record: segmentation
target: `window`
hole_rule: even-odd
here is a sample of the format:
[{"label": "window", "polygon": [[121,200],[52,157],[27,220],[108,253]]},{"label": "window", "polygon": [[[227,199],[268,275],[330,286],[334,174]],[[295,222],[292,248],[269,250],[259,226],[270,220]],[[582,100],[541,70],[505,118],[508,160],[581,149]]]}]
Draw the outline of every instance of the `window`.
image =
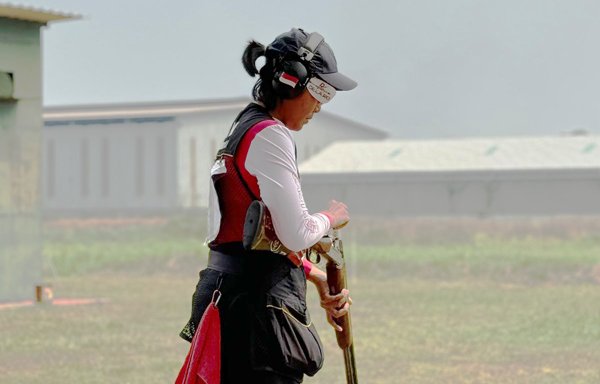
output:
[{"label": "window", "polygon": [[110,174],[109,151],[110,151],[109,142],[108,138],[104,137],[102,140],[101,149],[101,189],[102,197],[108,197],[110,193]]},{"label": "window", "polygon": [[14,100],[14,81],[12,73],[0,71],[0,101],[10,101]]},{"label": "window", "polygon": [[190,206],[194,208],[197,204],[197,200],[198,198],[197,194],[196,171],[196,138],[192,137],[190,140],[190,168],[189,166],[190,172]]},{"label": "window", "polygon": [[46,186],[46,195],[49,199],[53,199],[55,195],[55,145],[54,140],[50,139],[47,143],[46,152],[47,175]]},{"label": "window", "polygon": [[81,180],[80,192],[82,197],[88,197],[90,192],[89,185],[89,173],[90,169],[89,152],[89,142],[87,138],[82,139],[80,144],[81,174],[80,180]]},{"label": "window", "polygon": [[143,137],[139,136],[136,138],[135,151],[135,165],[136,163],[135,172],[135,178],[136,182],[135,187],[136,195],[139,197],[144,195],[144,184],[145,180],[144,176],[145,172],[144,161],[144,144]]},{"label": "window", "polygon": [[156,156],[157,161],[156,166],[157,171],[156,184],[156,190],[158,196],[164,196],[165,192],[165,182],[166,166],[165,162],[166,158],[165,153],[165,137],[158,137],[156,144],[157,146],[156,151],[157,155]]}]

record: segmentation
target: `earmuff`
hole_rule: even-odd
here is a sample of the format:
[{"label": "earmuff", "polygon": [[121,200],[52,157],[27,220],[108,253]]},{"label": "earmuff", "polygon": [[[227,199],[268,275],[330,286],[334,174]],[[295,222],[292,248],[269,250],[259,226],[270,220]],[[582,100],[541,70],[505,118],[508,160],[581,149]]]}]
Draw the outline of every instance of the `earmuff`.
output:
[{"label": "earmuff", "polygon": [[309,36],[305,44],[299,48],[297,52],[288,54],[277,60],[274,66],[274,76],[272,81],[272,85],[277,95],[285,99],[291,99],[297,97],[302,91],[313,76],[310,66],[310,62],[314,56],[319,46],[325,40],[319,33],[313,32]]}]

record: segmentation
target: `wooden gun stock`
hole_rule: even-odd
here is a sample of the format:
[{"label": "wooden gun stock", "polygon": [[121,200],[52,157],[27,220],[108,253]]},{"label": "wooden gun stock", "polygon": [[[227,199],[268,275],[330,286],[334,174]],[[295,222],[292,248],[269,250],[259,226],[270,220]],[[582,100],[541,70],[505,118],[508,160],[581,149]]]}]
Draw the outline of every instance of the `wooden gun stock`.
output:
[{"label": "wooden gun stock", "polygon": [[[335,295],[341,292],[346,286],[346,282],[345,271],[343,267],[340,267],[333,262],[329,261],[326,265],[327,280],[329,288],[330,294]],[[342,327],[342,332],[336,332],[337,345],[342,349],[348,348],[353,342],[350,317],[349,314],[335,320],[336,323]]]},{"label": "wooden gun stock", "polygon": [[[321,253],[327,260],[326,269],[328,286],[331,295],[335,295],[339,293],[347,287],[345,261],[344,259],[342,242],[339,238],[335,229],[333,242],[335,245],[327,252]],[[343,350],[347,384],[358,384],[354,350],[350,312],[348,314],[334,321],[342,327],[342,332],[336,332],[337,345]]]}]

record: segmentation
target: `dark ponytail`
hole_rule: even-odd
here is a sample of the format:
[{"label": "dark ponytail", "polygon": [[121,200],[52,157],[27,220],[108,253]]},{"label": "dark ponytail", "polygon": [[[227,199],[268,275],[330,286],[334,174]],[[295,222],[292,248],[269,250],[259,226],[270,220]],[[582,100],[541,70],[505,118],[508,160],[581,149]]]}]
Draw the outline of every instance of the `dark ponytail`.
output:
[{"label": "dark ponytail", "polygon": [[247,73],[252,77],[253,77],[260,72],[256,68],[256,60],[260,57],[265,55],[266,50],[264,45],[253,40],[251,40],[246,47],[243,53],[242,58],[242,63]]},{"label": "dark ponytail", "polygon": [[259,78],[255,84],[252,93],[253,99],[262,103],[268,111],[273,110],[278,103],[279,97],[275,92],[273,88],[273,84],[274,69],[275,65],[274,60],[267,58],[265,63],[259,71],[256,67],[256,60],[262,56],[266,56],[266,47],[261,43],[251,40],[246,47],[242,55],[242,63],[247,73],[252,77],[259,74]]}]

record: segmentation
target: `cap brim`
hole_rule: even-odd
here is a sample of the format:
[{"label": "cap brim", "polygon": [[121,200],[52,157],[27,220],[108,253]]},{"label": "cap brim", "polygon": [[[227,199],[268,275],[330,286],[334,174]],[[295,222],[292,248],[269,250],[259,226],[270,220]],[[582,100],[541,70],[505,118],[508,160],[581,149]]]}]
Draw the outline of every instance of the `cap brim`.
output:
[{"label": "cap brim", "polygon": [[357,85],[357,82],[342,74],[338,72],[333,73],[323,74],[321,73],[316,75],[339,91],[346,91],[354,89]]}]

